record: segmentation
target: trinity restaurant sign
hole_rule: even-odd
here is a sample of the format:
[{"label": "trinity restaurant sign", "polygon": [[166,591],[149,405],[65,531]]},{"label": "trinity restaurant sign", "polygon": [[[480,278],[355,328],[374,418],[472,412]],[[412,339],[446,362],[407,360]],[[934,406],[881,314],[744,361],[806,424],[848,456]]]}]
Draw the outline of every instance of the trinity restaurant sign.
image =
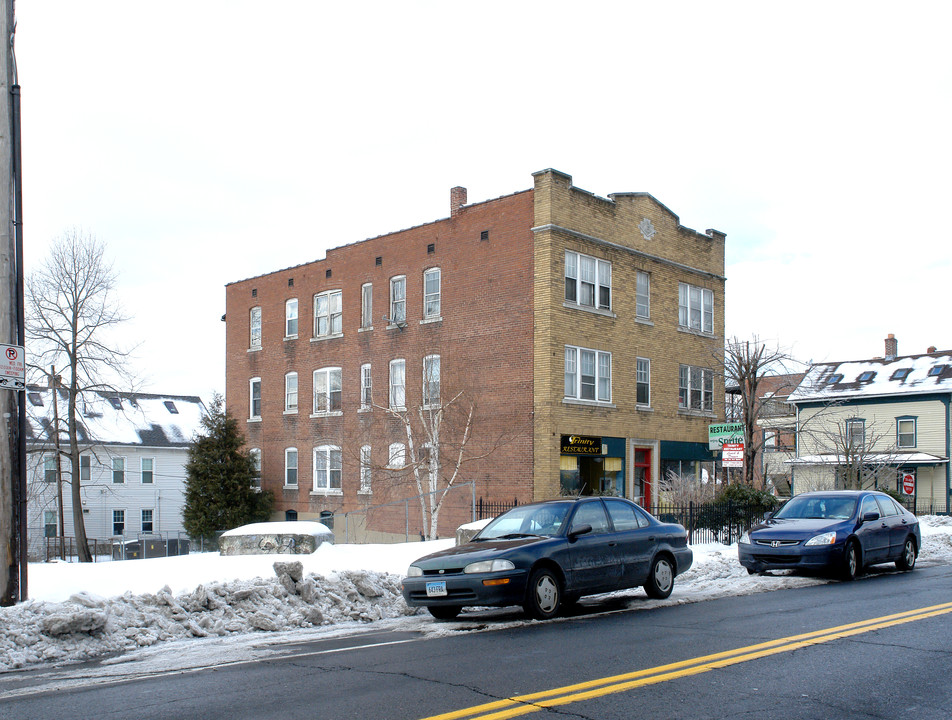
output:
[{"label": "trinity restaurant sign", "polygon": [[570,435],[561,435],[561,453],[575,455],[603,455],[602,437]]}]

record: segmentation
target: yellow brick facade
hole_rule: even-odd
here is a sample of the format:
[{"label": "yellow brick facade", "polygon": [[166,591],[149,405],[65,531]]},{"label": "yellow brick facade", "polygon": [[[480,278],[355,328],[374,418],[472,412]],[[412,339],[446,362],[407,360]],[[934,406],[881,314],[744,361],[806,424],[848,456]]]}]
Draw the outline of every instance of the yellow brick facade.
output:
[{"label": "yellow brick facade", "polygon": [[[539,499],[560,494],[561,435],[599,436],[625,439],[625,494],[632,498],[633,447],[651,449],[651,500],[657,499],[662,443],[694,443],[706,445],[708,425],[723,418],[724,383],[716,359],[724,338],[724,234],[712,230],[704,234],[681,226],[676,215],[647,193],[617,194],[604,199],[573,187],[569,176],[551,169],[535,174],[534,383],[534,496]],[[565,347],[569,345],[611,353],[611,404],[567,402],[564,397]],[[567,249],[611,263],[611,312],[586,309],[565,302],[565,254]],[[678,289],[680,281],[711,290],[714,298],[713,334],[702,334],[679,328]],[[714,379],[712,412],[679,410],[679,369],[682,364],[711,369]],[[651,406],[639,407],[635,401],[637,357],[651,360]],[[647,272],[650,278],[650,319],[636,319],[636,272]],[[644,234],[639,227],[646,219],[651,223]]]}]

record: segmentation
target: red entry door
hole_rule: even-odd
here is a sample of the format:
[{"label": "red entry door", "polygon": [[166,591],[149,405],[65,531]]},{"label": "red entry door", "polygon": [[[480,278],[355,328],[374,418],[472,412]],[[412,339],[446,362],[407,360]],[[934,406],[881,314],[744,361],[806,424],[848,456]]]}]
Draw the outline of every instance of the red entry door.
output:
[{"label": "red entry door", "polygon": [[652,502],[651,461],[651,449],[637,448],[634,451],[634,476],[633,499],[645,508],[650,509]]}]

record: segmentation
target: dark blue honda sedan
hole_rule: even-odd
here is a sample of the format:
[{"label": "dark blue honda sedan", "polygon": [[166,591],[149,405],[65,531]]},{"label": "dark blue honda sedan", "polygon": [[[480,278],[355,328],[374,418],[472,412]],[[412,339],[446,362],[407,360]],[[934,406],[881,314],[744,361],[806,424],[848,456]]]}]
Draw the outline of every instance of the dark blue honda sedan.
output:
[{"label": "dark blue honda sedan", "polygon": [[409,606],[424,607],[437,619],[453,619],[466,606],[498,606],[521,605],[532,618],[545,619],[555,616],[565,604],[585,595],[643,586],[651,598],[668,598],[677,575],[689,569],[694,558],[682,525],[660,522],[634,503],[618,497],[585,497],[574,499],[560,499],[518,506],[494,519],[467,543],[414,560],[403,583],[403,596]]},{"label": "dark blue honda sedan", "polygon": [[792,498],[779,510],[762,523],[742,535],[738,544],[739,561],[751,573],[772,569],[793,569],[816,572],[833,571],[849,581],[855,578],[865,567],[893,561],[900,570],[913,570],[921,544],[921,536],[917,518],[888,495],[875,491],[826,491],[803,493]]}]

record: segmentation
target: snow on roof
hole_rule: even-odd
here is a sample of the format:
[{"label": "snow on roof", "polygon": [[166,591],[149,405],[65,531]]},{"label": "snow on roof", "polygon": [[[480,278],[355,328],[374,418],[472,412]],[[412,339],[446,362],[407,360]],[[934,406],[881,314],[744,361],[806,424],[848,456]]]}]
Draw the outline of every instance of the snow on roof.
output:
[{"label": "snow on roof", "polygon": [[[122,393],[99,391],[84,394],[85,402],[81,401],[79,410],[80,444],[123,445],[153,447],[187,447],[201,427],[201,420],[207,411],[200,397],[141,393]],[[45,442],[49,440],[54,414],[52,389],[40,386],[28,386],[27,391],[27,443]],[[62,427],[67,407],[67,391],[63,388],[57,388],[58,413]]]},{"label": "snow on roof", "polygon": [[813,364],[787,401],[794,404],[815,401],[826,402],[859,398],[901,396],[940,393],[952,393],[952,349],[928,354],[907,356],[890,359],[877,358],[866,360]]}]

